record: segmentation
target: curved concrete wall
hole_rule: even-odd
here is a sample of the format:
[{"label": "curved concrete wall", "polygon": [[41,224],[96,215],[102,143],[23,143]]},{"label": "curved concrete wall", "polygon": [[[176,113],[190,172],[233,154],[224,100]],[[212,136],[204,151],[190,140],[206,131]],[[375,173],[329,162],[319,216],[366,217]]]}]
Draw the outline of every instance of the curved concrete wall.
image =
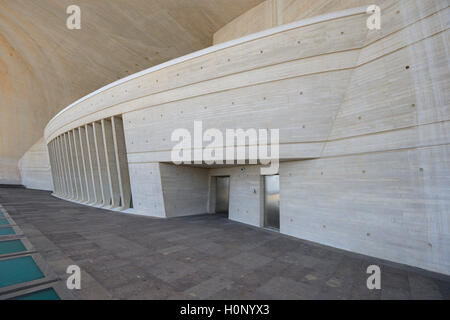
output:
[{"label": "curved concrete wall", "polygon": [[244,13],[223,27],[215,33],[213,43],[218,44],[278,26],[328,13],[364,6],[374,5],[372,4],[383,5],[387,0],[289,0],[265,0],[264,2]]},{"label": "curved concrete wall", "polygon": [[450,183],[450,128],[448,27],[450,14],[447,1],[382,1],[382,30],[368,31],[366,7],[356,8],[299,21],[218,45],[145,71],[112,84],[71,105],[50,121],[45,130],[46,143],[53,144],[73,130],[118,116],[123,120],[125,142],[134,212],[161,217],[212,212],[211,185],[213,176],[230,175],[230,218],[261,227],[261,177],[257,166],[210,167],[176,166],[170,164],[170,153],[175,143],[171,141],[171,133],[178,128],[193,129],[194,120],[203,120],[203,130],[210,128],[280,128],[281,232],[301,238],[443,273],[450,274],[449,231],[450,194],[446,191]]},{"label": "curved concrete wall", "polygon": [[[103,1],[81,0],[38,1],[18,0],[0,0],[0,183],[21,184],[17,162],[42,136],[44,127],[55,114],[70,103],[94,90],[123,77],[174,58],[211,45],[213,33],[234,18],[263,0],[197,0],[193,1],[179,0],[115,0]],[[69,30],[66,26],[67,15],[66,10],[69,5],[78,5],[81,9],[81,30]]]},{"label": "curved concrete wall", "polygon": [[43,137],[38,142],[29,149],[19,161],[19,167],[22,184],[29,189],[34,189],[51,191],[55,190],[53,185],[48,149]]}]

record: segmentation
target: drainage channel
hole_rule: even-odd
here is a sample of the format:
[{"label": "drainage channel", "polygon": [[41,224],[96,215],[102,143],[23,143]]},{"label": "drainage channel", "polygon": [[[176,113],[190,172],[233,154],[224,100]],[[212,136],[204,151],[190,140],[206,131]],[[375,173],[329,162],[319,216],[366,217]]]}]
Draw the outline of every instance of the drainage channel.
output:
[{"label": "drainage channel", "polygon": [[34,248],[22,231],[15,223],[3,206],[0,203],[0,300],[60,300],[73,299],[73,297],[64,287],[64,281],[55,275],[41,256]]}]

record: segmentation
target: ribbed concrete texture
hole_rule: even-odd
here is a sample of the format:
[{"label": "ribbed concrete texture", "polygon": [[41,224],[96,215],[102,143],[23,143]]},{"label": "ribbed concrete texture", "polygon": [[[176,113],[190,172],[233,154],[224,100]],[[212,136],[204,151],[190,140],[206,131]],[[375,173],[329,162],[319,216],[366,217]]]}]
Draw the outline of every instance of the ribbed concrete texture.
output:
[{"label": "ribbed concrete texture", "polygon": [[[128,0],[93,1],[89,0],[41,0],[37,1],[19,0],[0,0],[0,183],[21,183],[17,160],[42,137],[44,127],[51,117],[67,105],[96,89],[118,79],[174,58],[211,45],[213,33],[247,10],[262,2],[262,0]],[[70,30],[66,27],[67,7],[77,4],[81,10],[81,30]]]},{"label": "ribbed concrete texture", "polygon": [[26,152],[19,162],[19,169],[22,180],[22,184],[28,188],[32,189],[47,190],[51,191],[54,187],[52,181],[52,177],[49,156],[48,149],[43,138],[42,138]]},{"label": "ribbed concrete texture", "polygon": [[[220,215],[204,215],[189,217],[162,219],[129,215],[76,204],[51,197],[48,192],[19,189],[0,188],[0,201],[31,242],[59,276],[66,277],[65,271],[68,265],[77,264],[82,268],[82,289],[73,293],[81,299],[254,299],[450,299],[450,278],[368,257],[334,249],[231,221]],[[373,263],[381,267],[381,290],[368,290],[366,286],[366,268]]]},{"label": "ribbed concrete texture", "polygon": [[[229,219],[263,227],[264,187],[262,173],[248,153],[241,156],[242,165],[219,166],[225,155],[223,148],[217,145],[218,167],[202,161],[174,167],[171,150],[180,143],[171,139],[176,129],[187,129],[193,138],[195,123],[201,122],[204,133],[213,128],[224,137],[229,129],[273,129],[279,129],[280,191],[279,230],[283,234],[353,252],[450,275],[450,192],[450,55],[448,49],[450,8],[447,0],[378,0],[382,14],[381,30],[368,30],[367,0],[341,1],[304,1],[268,1],[277,5],[277,18],[281,23],[296,21],[291,24],[273,24],[274,28],[219,44],[152,68],[111,84],[68,106],[47,124],[44,137],[49,149],[55,196],[74,201],[155,217],[176,217],[214,212],[214,178],[229,175]],[[254,146],[249,134],[240,147]],[[189,143],[186,153],[197,153],[196,144]],[[203,140],[204,149],[210,144]]]}]

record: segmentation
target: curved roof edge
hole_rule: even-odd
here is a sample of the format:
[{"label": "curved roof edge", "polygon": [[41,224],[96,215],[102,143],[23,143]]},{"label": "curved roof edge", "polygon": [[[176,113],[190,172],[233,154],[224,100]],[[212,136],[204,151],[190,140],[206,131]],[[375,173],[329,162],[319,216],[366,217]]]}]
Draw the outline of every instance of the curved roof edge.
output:
[{"label": "curved roof edge", "polygon": [[74,102],[59,112],[48,122],[44,132],[46,131],[49,124],[56,118],[76,105],[94,96],[107,90],[129,81],[151,73],[183,62],[215,52],[247,42],[269,36],[286,31],[306,26],[354,15],[365,14],[367,13],[367,7],[365,6],[335,12],[322,15],[279,26],[222,43],[176,58],[125,77],[109,84],[94,91]]}]

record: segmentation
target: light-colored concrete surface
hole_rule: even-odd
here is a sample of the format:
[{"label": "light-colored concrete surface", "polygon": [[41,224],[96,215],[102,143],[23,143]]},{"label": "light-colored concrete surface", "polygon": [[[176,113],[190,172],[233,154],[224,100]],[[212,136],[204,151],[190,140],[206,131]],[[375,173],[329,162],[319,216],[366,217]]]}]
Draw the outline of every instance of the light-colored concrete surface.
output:
[{"label": "light-colored concrete surface", "polygon": [[166,217],[173,217],[193,214],[197,214],[201,212],[206,213],[207,209],[209,184],[208,183],[208,169],[197,168],[186,166],[178,166],[164,163],[160,165],[162,190],[164,198]]},{"label": "light-colored concrete surface", "polygon": [[[104,88],[66,109],[48,123],[44,139],[49,143],[79,127],[92,123],[97,124],[113,116],[122,115],[134,212],[159,217],[187,215],[212,211],[211,176],[222,174],[230,175],[230,219],[261,227],[262,185],[257,166],[238,166],[223,168],[172,168],[170,155],[175,143],[170,138],[174,129],[185,128],[192,132],[195,119],[203,121],[203,129],[280,128],[281,233],[450,275],[450,197],[447,191],[450,184],[449,164],[450,74],[448,45],[449,3],[443,0],[387,0],[379,2],[383,13],[381,31],[369,31],[365,23],[369,17],[364,6],[337,12],[330,2],[322,1],[308,14],[324,14],[231,41],[151,69]],[[105,172],[107,178],[115,173]]]},{"label": "light-colored concrete surface", "polygon": [[[262,223],[261,212],[262,208],[261,203],[264,192],[261,179],[262,179],[259,166],[243,166],[240,167],[212,169],[208,172],[211,178],[218,176],[230,176],[230,181],[229,218],[233,220],[259,227],[263,226]],[[214,214],[214,207],[210,207],[210,212]]]},{"label": "light-colored concrete surface", "polygon": [[43,137],[40,138],[38,142],[29,149],[19,161],[19,167],[21,178],[21,183],[26,187],[32,189],[48,190],[49,191],[53,190],[52,174],[47,146]]},{"label": "light-colored concrete surface", "polygon": [[[17,0],[0,0],[0,174],[0,183],[21,183],[17,162],[42,136],[42,131],[49,120],[64,107],[83,96],[113,81],[179,56],[210,46],[214,32],[239,15],[263,0],[197,0],[193,1],[179,0],[115,0],[103,1],[81,0],[40,1]],[[66,10],[70,5],[78,5],[81,10],[81,30],[69,30],[66,26],[67,15]]]},{"label": "light-colored concrete surface", "polygon": [[133,199],[134,212],[161,218],[166,217],[162,187],[160,164],[158,163],[139,163],[133,164],[129,163],[130,169],[130,180],[134,183],[131,183],[131,187]]},{"label": "light-colored concrete surface", "polygon": [[244,13],[223,27],[214,34],[214,44],[222,43],[228,41],[271,28],[320,15],[327,13],[363,6],[375,5],[383,5],[388,1],[382,0],[313,0],[265,0],[264,2]]}]

